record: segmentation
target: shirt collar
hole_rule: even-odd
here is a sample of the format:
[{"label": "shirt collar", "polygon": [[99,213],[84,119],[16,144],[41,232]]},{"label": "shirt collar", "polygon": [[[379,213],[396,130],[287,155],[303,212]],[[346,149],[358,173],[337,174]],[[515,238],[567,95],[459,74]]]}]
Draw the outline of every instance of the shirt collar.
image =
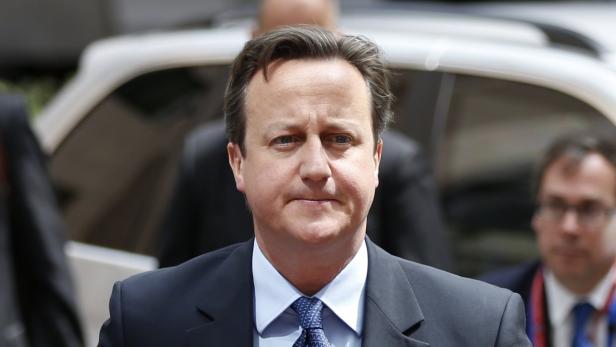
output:
[{"label": "shirt collar", "polygon": [[[339,318],[359,335],[361,336],[363,321],[365,286],[368,269],[368,257],[365,239],[354,257],[335,278],[313,296],[318,298]],[[279,273],[263,254],[255,240],[253,246],[252,267],[255,292],[255,323],[258,333],[262,334],[265,329],[298,298],[304,295],[298,290]]]},{"label": "shirt collar", "polygon": [[365,291],[365,287],[368,269],[368,257],[367,248],[364,239],[359,250],[349,264],[329,283],[315,295],[347,325],[359,335],[362,333]]},{"label": "shirt collar", "polygon": [[596,310],[601,310],[607,301],[612,286],[614,285],[616,273],[613,266],[608,273],[593,289],[587,296],[580,297],[570,291],[560,283],[552,272],[547,269],[544,272],[544,276],[548,305],[549,313],[552,325],[558,325],[563,324],[575,304],[581,301],[588,301]]}]

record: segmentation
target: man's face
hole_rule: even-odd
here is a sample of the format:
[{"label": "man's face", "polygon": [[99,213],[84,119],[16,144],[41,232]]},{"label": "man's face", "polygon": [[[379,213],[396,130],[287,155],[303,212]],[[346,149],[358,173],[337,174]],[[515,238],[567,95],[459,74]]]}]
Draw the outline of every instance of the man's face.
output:
[{"label": "man's face", "polygon": [[358,70],[343,60],[292,60],[273,63],[268,71],[268,82],[260,71],[252,78],[247,89],[245,108],[246,119],[245,156],[241,155],[238,144],[229,144],[228,150],[238,189],[244,192],[252,211],[256,236],[260,245],[281,251],[329,246],[357,247],[365,235],[365,223],[378,181],[378,167],[381,151],[381,143],[376,150],[372,133],[371,102],[367,85]]},{"label": "man's face", "polygon": [[[616,188],[616,171],[600,154],[589,154],[572,170],[567,165],[567,159],[560,158],[549,166],[542,180],[538,198],[542,207],[533,217],[533,224],[538,240],[539,250],[547,266],[564,285],[574,292],[585,292],[591,290],[609,270],[616,256],[616,224],[611,210],[616,206],[615,196]],[[553,212],[560,210],[561,214]]]}]

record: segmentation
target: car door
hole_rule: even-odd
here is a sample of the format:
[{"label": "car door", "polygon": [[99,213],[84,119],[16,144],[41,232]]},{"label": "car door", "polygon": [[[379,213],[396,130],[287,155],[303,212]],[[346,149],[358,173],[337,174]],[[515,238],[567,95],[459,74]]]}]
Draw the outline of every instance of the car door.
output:
[{"label": "car door", "polygon": [[228,72],[227,64],[161,69],[140,74],[119,85],[83,116],[80,122],[60,144],[51,158],[50,171],[59,193],[61,203],[72,240],[105,247],[152,255],[157,243],[157,230],[171,190],[184,138],[196,126],[222,116],[222,98]]}]

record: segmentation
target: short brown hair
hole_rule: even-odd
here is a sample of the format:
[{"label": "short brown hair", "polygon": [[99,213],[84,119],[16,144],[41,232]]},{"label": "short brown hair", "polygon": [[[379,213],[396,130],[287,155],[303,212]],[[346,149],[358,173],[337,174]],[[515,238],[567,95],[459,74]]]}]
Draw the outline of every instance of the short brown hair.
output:
[{"label": "short brown hair", "polygon": [[380,48],[363,36],[342,35],[317,27],[304,25],[293,27],[283,27],[265,34],[247,42],[242,50],[233,63],[225,95],[224,109],[227,134],[230,142],[235,143],[239,145],[243,155],[245,155],[244,143],[246,120],[244,110],[247,86],[254,75],[261,69],[267,81],[268,66],[278,60],[309,59],[326,59],[339,58],[345,60],[359,70],[365,80],[371,96],[372,108],[372,121],[373,135],[376,143],[392,117],[391,105],[393,100],[393,96],[390,90],[388,72]]},{"label": "short brown hair", "polygon": [[533,188],[534,198],[537,199],[546,172],[551,165],[562,158],[566,158],[568,162],[566,169],[573,169],[579,166],[583,159],[592,154],[598,154],[608,161],[616,173],[616,143],[613,139],[614,133],[608,134],[588,131],[565,134],[556,139],[549,147],[545,154],[541,159],[538,164],[535,176]]}]

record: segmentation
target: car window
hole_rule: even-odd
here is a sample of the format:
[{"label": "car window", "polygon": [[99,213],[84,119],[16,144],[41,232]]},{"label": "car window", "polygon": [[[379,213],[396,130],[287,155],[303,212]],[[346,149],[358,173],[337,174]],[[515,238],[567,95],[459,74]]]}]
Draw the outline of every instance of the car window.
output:
[{"label": "car window", "polygon": [[454,237],[456,257],[459,261],[459,272],[470,276],[497,267],[532,259],[536,253],[530,223],[533,207],[530,189],[533,169],[536,161],[548,144],[558,135],[586,129],[614,130],[614,126],[600,113],[585,103],[568,95],[547,88],[521,83],[474,76],[459,75],[453,76],[454,86],[443,136],[438,143],[436,158],[436,175],[448,224]]},{"label": "car window", "polygon": [[222,99],[229,67],[221,66],[170,69],[146,73],[126,82],[111,93],[89,112],[55,152],[50,165],[51,174],[59,193],[61,205],[65,214],[71,239],[88,243],[147,254],[153,254],[157,229],[171,190],[185,134],[199,124],[222,116]]},{"label": "car window", "polygon": [[436,71],[422,71],[410,69],[405,67],[392,69],[391,88],[395,97],[393,106],[394,116],[394,120],[391,127],[400,131],[412,138],[421,144],[426,152],[432,152],[432,146],[434,127],[434,114],[442,87],[443,73]]}]

